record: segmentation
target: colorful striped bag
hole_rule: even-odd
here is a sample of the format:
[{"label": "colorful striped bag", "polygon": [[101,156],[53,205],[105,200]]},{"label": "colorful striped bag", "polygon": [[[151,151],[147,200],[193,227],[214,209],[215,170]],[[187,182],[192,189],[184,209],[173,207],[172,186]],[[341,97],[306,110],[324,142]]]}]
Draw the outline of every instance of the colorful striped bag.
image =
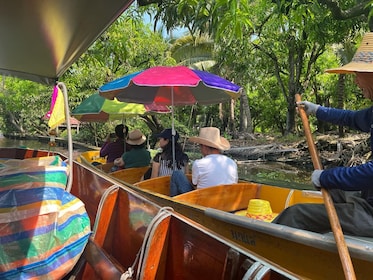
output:
[{"label": "colorful striped bag", "polygon": [[60,279],[72,269],[82,254],[91,232],[89,219],[83,203],[77,198],[65,191],[69,167],[57,156],[19,160],[10,160],[0,161],[0,279]]}]

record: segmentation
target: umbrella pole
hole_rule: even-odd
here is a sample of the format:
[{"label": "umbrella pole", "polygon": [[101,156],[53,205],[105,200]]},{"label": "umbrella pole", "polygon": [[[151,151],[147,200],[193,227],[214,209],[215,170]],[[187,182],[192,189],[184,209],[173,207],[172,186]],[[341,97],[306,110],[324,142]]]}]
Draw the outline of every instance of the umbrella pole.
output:
[{"label": "umbrella pole", "polygon": [[173,87],[171,87],[171,104],[172,122],[172,147],[173,165],[173,170],[176,170],[176,166],[175,149],[175,137],[176,133],[174,125],[174,96]]}]

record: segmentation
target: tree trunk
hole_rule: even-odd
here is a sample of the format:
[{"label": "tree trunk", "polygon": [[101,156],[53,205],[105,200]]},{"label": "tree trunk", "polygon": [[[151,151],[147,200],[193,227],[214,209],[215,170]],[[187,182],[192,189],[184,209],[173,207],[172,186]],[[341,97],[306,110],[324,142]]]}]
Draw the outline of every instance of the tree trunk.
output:
[{"label": "tree trunk", "polygon": [[240,119],[239,130],[240,132],[244,132],[253,133],[253,126],[251,117],[251,113],[248,99],[247,94],[245,90],[242,90],[240,97]]}]

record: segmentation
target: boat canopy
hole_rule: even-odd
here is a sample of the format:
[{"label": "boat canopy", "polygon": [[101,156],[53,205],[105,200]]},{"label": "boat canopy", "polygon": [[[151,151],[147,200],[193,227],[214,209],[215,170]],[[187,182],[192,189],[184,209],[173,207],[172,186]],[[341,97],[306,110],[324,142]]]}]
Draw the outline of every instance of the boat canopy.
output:
[{"label": "boat canopy", "polygon": [[13,0],[11,1],[2,1],[0,12],[0,74],[29,80],[50,85],[54,85],[58,79],[90,46],[135,0],[32,0]]}]

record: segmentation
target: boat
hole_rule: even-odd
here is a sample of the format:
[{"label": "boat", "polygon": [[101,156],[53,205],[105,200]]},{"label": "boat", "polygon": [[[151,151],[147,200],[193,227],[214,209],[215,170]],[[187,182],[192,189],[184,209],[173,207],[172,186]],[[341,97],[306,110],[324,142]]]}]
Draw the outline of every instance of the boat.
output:
[{"label": "boat", "polygon": [[[210,276],[214,279],[300,279],[297,275],[284,269],[252,252],[236,244],[174,211],[169,207],[162,207],[144,197],[133,190],[105,175],[87,167],[77,161],[73,161],[72,169],[75,175],[70,193],[78,198],[84,203],[87,214],[92,224],[92,232],[80,257],[73,268],[66,274],[64,279],[205,279]],[[0,156],[3,169],[11,163],[13,167],[17,167],[19,173],[24,175],[25,161],[29,160],[35,166],[35,162],[46,161],[51,165],[66,159],[64,155],[55,154],[45,151],[20,148],[0,148]],[[37,164],[44,168],[43,178],[47,178],[47,165]],[[29,184],[29,180],[25,180],[25,185]],[[22,189],[23,185],[19,183],[18,187]]]},{"label": "boat", "polygon": [[100,151],[98,150],[89,150],[79,154],[79,156],[77,159],[78,161],[88,163],[86,164],[91,164],[96,163],[101,165],[106,164],[106,158],[100,156]]},{"label": "boat", "polygon": [[[63,269],[64,278],[77,279],[123,279],[131,277],[144,279],[201,278],[214,278],[235,279],[240,277],[242,272],[243,278],[268,279],[293,279],[302,277],[312,269],[315,280],[321,275],[332,275],[333,279],[340,276],[340,267],[334,257],[335,244],[331,238],[302,232],[295,232],[277,227],[274,232],[289,236],[277,239],[271,230],[263,230],[271,224],[236,216],[232,216],[227,212],[201,207],[198,213],[195,206],[191,207],[192,219],[168,209],[170,204],[180,208],[180,212],[186,212],[181,203],[166,198],[167,206],[163,207],[131,188],[133,185],[117,180],[73,159],[70,117],[67,101],[67,91],[65,85],[59,82],[64,96],[69,155],[59,155],[69,167],[69,173],[66,191],[84,203],[84,207],[93,230],[79,258],[71,270]],[[0,13],[0,18],[7,19],[0,27],[2,36],[2,43],[0,47],[0,73],[5,76],[10,76],[54,86],[66,71],[110,25],[132,4],[133,0],[112,2],[101,0],[80,0],[50,1],[36,0],[30,6],[27,0],[4,1]],[[0,148],[0,158],[7,160],[17,160],[18,164],[28,158],[34,159],[51,156],[49,151],[15,148]],[[361,250],[361,256],[354,259],[359,277],[370,277],[371,271],[368,267],[371,263],[369,251],[369,243],[365,242],[366,250]],[[294,256],[295,252],[299,255],[286,261],[293,263],[294,271],[300,271],[300,276],[275,264],[271,259],[278,259],[280,264],[285,262],[281,258],[287,255],[279,252],[278,247]],[[328,240],[320,243],[328,248],[321,250],[313,245],[311,236]],[[304,234],[309,234],[309,245],[291,241]],[[249,250],[247,244],[254,249],[261,246],[264,255],[269,256],[268,260]],[[306,264],[303,255],[315,257]],[[325,274],[326,264],[333,267]],[[247,221],[255,226],[246,226]],[[200,225],[197,220],[208,226]],[[288,240],[287,245],[281,240]],[[199,220],[197,214],[202,213]],[[224,228],[226,232],[218,228]]]},{"label": "boat", "polygon": [[[208,188],[195,190],[185,194],[169,197],[170,176],[164,176],[141,181],[134,184],[128,184],[122,180],[114,178],[119,183],[124,184],[158,204],[164,207],[171,207],[176,211],[217,233],[237,244],[266,258],[292,272],[310,279],[340,279],[344,278],[343,268],[340,260],[334,237],[332,232],[323,234],[298,229],[263,221],[262,216],[248,215],[247,210],[251,200],[268,201],[272,211],[272,218],[285,208],[297,203],[323,203],[321,192],[308,190],[300,190],[251,182],[240,181],[236,184],[215,186]],[[354,267],[357,279],[364,279],[373,272],[373,239],[369,238],[345,235],[345,238]]]}]

